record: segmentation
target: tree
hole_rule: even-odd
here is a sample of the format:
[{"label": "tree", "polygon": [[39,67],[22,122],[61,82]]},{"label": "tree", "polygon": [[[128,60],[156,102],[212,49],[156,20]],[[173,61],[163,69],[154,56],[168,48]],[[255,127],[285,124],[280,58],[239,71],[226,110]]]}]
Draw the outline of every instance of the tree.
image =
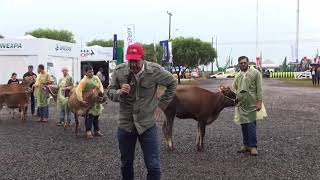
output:
[{"label": "tree", "polygon": [[289,70],[287,63],[287,58],[286,56],[281,66],[280,67],[280,71],[285,72]]},{"label": "tree", "polygon": [[[101,39],[95,39],[86,43],[88,47],[89,46],[98,45],[104,47],[113,47],[113,40],[111,39],[107,40]],[[124,46],[124,41],[122,40],[118,40],[118,47],[123,48]]]},{"label": "tree", "polygon": [[0,39],[3,39],[4,37],[4,36],[0,34]]},{"label": "tree", "polygon": [[159,64],[162,64],[160,63],[162,59],[162,53],[163,51],[161,46],[159,45],[154,46],[154,44],[143,44],[144,50],[144,59],[151,62],[155,62]]},{"label": "tree", "polygon": [[217,55],[215,49],[211,47],[210,43],[204,42],[199,39],[178,37],[180,38],[173,39],[172,43],[173,65],[174,69],[178,76],[178,83],[180,83],[180,72],[182,76],[188,68],[190,71],[192,67],[193,68],[197,67],[202,64],[208,64],[209,62],[213,62],[213,59],[215,59]]},{"label": "tree", "polygon": [[26,32],[25,35],[29,35],[28,34],[38,38],[44,38],[56,40],[68,42],[75,43],[74,37],[73,33],[67,30],[60,30],[45,28],[47,29],[39,28],[34,30],[33,30],[29,32]]}]

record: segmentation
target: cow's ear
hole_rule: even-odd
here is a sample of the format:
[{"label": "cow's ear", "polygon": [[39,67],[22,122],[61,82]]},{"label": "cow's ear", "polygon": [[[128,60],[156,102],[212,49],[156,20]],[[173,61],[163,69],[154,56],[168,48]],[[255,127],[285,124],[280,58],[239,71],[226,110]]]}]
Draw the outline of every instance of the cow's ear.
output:
[{"label": "cow's ear", "polygon": [[221,84],[219,88],[220,92],[224,92],[225,91],[225,87],[222,85]]}]

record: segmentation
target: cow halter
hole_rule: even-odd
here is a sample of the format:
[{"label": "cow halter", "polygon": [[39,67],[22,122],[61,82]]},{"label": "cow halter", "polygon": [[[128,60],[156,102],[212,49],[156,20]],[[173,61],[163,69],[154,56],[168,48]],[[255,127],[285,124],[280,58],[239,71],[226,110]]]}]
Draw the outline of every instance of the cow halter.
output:
[{"label": "cow halter", "polygon": [[224,96],[224,97],[232,101],[233,101],[234,104],[236,104],[236,99],[233,99],[225,95]]}]

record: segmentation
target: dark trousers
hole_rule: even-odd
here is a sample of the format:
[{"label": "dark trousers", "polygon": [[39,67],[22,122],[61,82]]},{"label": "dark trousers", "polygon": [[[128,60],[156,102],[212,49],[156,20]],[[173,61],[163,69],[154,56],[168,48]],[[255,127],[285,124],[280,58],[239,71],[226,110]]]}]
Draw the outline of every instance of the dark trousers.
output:
[{"label": "dark trousers", "polygon": [[100,130],[99,127],[99,116],[95,116],[91,114],[87,115],[87,116],[85,120],[86,131],[91,131],[92,127],[93,124],[94,130],[94,131],[98,131]]},{"label": "dark trousers", "polygon": [[42,119],[46,118],[47,120],[49,115],[49,110],[48,106],[43,106],[45,107],[38,107],[39,113],[40,118]]},{"label": "dark trousers", "polygon": [[256,121],[249,123],[241,124],[242,128],[243,139],[243,143],[245,146],[252,147],[257,147],[256,129]]},{"label": "dark trousers", "polygon": [[312,83],[314,87],[317,83],[317,78],[319,82],[319,80],[316,76],[312,76]]},{"label": "dark trousers", "polygon": [[32,92],[30,97],[31,101],[31,113],[34,114],[35,114],[35,100],[34,93]]},{"label": "dark trousers", "polygon": [[144,161],[148,172],[147,176],[147,180],[160,180],[160,168],[159,145],[159,140],[157,132],[157,128],[158,127],[154,126],[143,133],[139,135],[136,130],[132,132],[128,132],[124,130],[119,128],[117,134],[119,144],[119,148],[121,155],[121,168],[122,180],[134,180],[134,174],[133,163],[135,155],[135,147],[137,139],[139,140],[144,157]]}]

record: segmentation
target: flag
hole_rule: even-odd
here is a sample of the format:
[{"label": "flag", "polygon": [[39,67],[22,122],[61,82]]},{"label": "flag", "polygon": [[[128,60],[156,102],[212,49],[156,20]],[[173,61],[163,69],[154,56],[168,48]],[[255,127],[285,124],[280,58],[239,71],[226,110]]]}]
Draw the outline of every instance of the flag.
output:
[{"label": "flag", "polygon": [[113,45],[113,60],[117,60],[117,34],[114,34]]},{"label": "flag", "polygon": [[162,40],[164,41],[160,41],[160,45],[163,49],[163,56],[162,61],[168,63],[170,60],[169,45],[169,41],[167,40]]}]

